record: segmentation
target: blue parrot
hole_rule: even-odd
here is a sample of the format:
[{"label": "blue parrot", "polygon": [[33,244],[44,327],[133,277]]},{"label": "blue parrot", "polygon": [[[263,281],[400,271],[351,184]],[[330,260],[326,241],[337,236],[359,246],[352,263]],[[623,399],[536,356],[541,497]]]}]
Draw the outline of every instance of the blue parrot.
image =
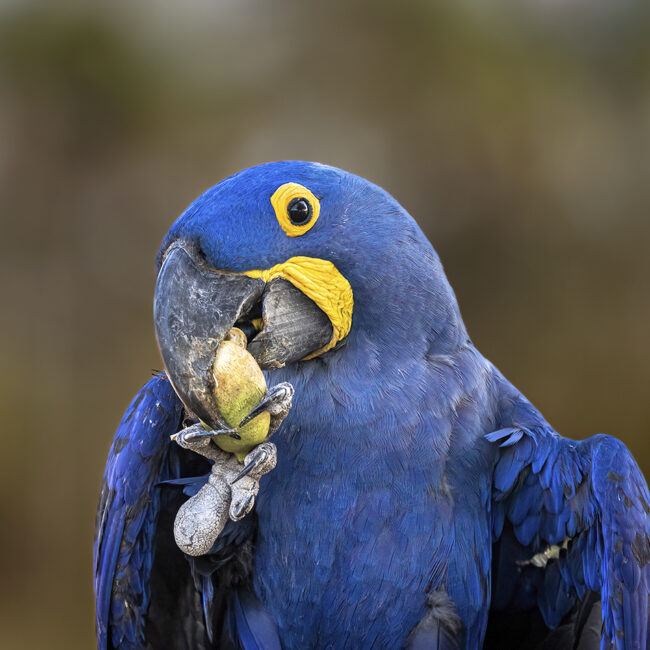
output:
[{"label": "blue parrot", "polygon": [[[154,375],[138,393],[120,423],[108,456],[98,509],[94,553],[97,640],[99,648],[333,648],[422,649],[597,648],[623,650],[648,648],[648,596],[650,588],[650,497],[643,474],[622,442],[603,434],[578,442],[559,436],[536,408],[473,346],[437,254],[411,216],[384,190],[357,176],[321,164],[292,161],[264,164],[228,177],[195,200],[169,229],[157,257],[158,281],[154,300],[158,341],[167,373]],[[247,335],[250,349],[271,383],[288,382],[295,388],[294,406],[276,428],[277,468],[261,478],[253,512],[239,521],[229,521],[208,554],[191,558],[176,547],[171,529],[177,509],[207,481],[209,461],[170,441],[170,436],[199,419],[215,431],[223,425],[211,394],[210,365],[224,333],[236,323]],[[273,408],[272,394],[255,411]]]}]

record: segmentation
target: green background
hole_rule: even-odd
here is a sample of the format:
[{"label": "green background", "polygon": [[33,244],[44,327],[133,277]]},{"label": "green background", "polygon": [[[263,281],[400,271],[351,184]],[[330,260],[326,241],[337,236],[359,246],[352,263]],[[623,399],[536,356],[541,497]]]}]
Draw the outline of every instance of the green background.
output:
[{"label": "green background", "polygon": [[0,359],[1,470],[0,625],[3,648],[89,648],[93,646],[91,550],[94,513],[102,470],[114,428],[135,391],[160,364],[152,332],[153,259],[161,237],[178,214],[200,192],[235,170],[265,161],[290,158],[319,160],[364,175],[392,192],[422,225],[442,258],[475,343],[543,412],[560,433],[578,439],[600,431],[615,434],[628,444],[646,472],[650,471],[650,15],[647,3],[547,0],[520,2],[344,2],[220,1],[5,2],[0,3]]}]

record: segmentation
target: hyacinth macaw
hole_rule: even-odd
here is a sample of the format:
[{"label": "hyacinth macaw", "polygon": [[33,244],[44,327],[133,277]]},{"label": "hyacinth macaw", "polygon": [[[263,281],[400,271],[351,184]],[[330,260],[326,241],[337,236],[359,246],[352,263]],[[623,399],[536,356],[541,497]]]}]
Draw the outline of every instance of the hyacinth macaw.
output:
[{"label": "hyacinth macaw", "polygon": [[[96,628],[99,648],[430,648],[434,649],[519,648],[648,648],[648,597],[650,585],[650,496],[643,476],[628,449],[615,438],[601,434],[580,442],[560,437],[526,398],[472,345],[437,254],[411,216],[386,191],[359,177],[321,164],[281,161],[245,170],[219,183],[195,200],[171,227],[157,257],[156,319],[159,344],[168,374],[151,377],[127,409],[111,447],[102,486],[95,543]],[[210,466],[205,459],[171,442],[170,436],[192,422],[218,423],[207,372],[219,341],[236,321],[243,329],[270,385],[288,381],[295,389],[293,406],[272,439],[277,448],[277,467],[261,479],[253,513],[227,525],[207,555],[187,557],[173,544],[172,523],[179,506],[204,483]]]}]

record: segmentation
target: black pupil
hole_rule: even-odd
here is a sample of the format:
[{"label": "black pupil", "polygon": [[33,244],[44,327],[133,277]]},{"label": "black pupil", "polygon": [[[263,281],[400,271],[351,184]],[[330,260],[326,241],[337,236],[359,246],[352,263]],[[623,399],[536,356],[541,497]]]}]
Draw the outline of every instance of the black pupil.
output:
[{"label": "black pupil", "polygon": [[312,213],[312,208],[309,202],[303,198],[295,198],[289,203],[288,210],[288,215],[292,224],[297,225],[303,225],[310,220]]}]

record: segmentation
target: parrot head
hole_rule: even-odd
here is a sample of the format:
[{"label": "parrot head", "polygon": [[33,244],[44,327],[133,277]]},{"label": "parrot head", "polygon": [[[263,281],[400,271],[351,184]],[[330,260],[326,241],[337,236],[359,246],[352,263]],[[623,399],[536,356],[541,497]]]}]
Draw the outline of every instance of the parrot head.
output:
[{"label": "parrot head", "polygon": [[206,423],[215,428],[223,424],[214,399],[212,367],[218,346],[234,325],[243,330],[248,339],[248,349],[263,369],[299,367],[341,355],[368,354],[385,346],[442,354],[467,339],[454,295],[435,251],[413,219],[386,191],[362,178],[322,164],[290,161],[260,165],[237,173],[200,195],[177,220],[165,236],[157,258],[158,276],[154,299],[154,320],[159,348],[172,384],[185,405]]}]

